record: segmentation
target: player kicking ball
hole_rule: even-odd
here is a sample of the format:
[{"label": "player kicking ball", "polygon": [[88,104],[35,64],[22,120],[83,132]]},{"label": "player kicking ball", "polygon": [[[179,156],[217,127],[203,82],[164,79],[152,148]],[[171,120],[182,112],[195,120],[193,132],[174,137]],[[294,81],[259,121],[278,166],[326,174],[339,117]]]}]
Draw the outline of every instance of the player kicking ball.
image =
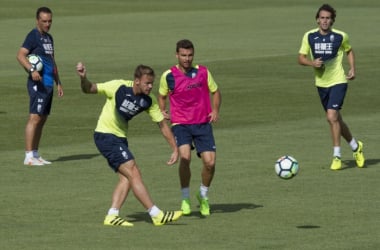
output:
[{"label": "player kicking ball", "polygon": [[96,126],[94,134],[95,143],[99,151],[107,159],[109,166],[119,175],[119,180],[114,190],[112,197],[112,203],[104,221],[104,225],[117,226],[133,226],[133,224],[124,219],[119,216],[119,212],[128,195],[129,191],[132,190],[135,196],[148,212],[155,226],[159,226],[179,219],[182,215],[182,211],[163,211],[156,206],[153,202],[146,187],[143,182],[139,168],[129,148],[127,139],[128,123],[133,117],[144,111],[149,114],[153,122],[156,122],[162,133],[172,149],[172,153],[167,163],[168,165],[172,165],[178,160],[178,151],[174,137],[158,106],[155,96],[151,93],[155,76],[153,69],[148,66],[142,65],[137,66],[134,76],[134,80],[113,80],[102,83],[93,83],[87,79],[85,65],[79,61],[76,67],[77,73],[80,77],[82,92],[89,94],[101,94],[107,97]]}]

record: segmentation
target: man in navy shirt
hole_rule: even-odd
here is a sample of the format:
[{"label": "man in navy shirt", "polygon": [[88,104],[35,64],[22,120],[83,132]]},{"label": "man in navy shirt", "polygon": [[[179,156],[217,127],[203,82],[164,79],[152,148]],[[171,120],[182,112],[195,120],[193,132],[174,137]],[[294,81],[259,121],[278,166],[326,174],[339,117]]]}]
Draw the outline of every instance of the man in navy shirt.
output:
[{"label": "man in navy shirt", "polygon": [[[38,150],[43,128],[51,109],[54,85],[56,83],[59,98],[63,96],[63,91],[54,57],[54,48],[53,37],[48,33],[52,23],[52,11],[46,7],[40,7],[36,13],[36,28],[29,32],[17,54],[17,60],[28,73],[27,87],[30,98],[29,111],[29,116],[25,130],[25,156],[24,165],[38,166],[52,163],[44,159],[39,155]],[[39,72],[29,61],[27,56],[31,54],[36,54],[42,59],[43,67]]]}]

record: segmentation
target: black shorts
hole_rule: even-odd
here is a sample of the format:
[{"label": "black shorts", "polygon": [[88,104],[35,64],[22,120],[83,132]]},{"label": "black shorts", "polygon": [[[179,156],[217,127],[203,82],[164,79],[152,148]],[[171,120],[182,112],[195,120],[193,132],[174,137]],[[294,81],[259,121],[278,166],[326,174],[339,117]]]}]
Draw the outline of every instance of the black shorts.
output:
[{"label": "black shorts", "polygon": [[341,83],[343,84],[338,84],[331,87],[326,88],[318,87],[318,92],[320,97],[321,103],[325,111],[328,109],[340,110],[342,108],[344,101],[345,96],[347,91],[348,85],[347,83]]},{"label": "black shorts", "polygon": [[99,151],[107,160],[110,167],[116,172],[117,172],[120,165],[126,162],[134,159],[134,157],[128,148],[128,142],[126,138],[118,137],[112,134],[96,132],[94,134],[94,140],[97,147]]},{"label": "black shorts", "polygon": [[216,150],[215,142],[213,134],[212,125],[209,123],[203,123],[205,124],[184,125],[180,124],[172,126],[172,130],[176,140],[177,146],[179,146],[187,144],[192,145],[193,141],[195,147],[198,154],[203,153],[201,152],[211,151],[215,152]]}]

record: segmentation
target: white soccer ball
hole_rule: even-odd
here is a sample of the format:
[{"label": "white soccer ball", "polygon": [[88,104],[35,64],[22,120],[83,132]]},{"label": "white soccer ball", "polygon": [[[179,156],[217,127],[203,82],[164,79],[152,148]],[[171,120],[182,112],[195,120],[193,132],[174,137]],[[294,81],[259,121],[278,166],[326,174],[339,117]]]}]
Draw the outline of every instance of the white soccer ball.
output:
[{"label": "white soccer ball", "polygon": [[41,58],[40,56],[33,54],[31,54],[27,56],[28,60],[32,65],[36,71],[41,71],[43,67],[43,63]]},{"label": "white soccer ball", "polygon": [[297,174],[299,171],[299,166],[298,162],[294,157],[287,155],[281,157],[276,161],[275,166],[275,171],[278,176],[283,179],[290,179],[297,175]]}]

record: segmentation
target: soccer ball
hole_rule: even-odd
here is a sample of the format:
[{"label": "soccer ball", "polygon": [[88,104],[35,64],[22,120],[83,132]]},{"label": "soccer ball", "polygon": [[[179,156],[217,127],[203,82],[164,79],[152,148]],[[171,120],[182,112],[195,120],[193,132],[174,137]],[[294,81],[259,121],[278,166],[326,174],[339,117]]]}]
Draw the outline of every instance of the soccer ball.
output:
[{"label": "soccer ball", "polygon": [[297,174],[299,170],[299,165],[297,160],[291,156],[285,155],[287,156],[283,156],[278,159],[275,164],[275,171],[278,176],[283,179],[290,179],[297,175]]},{"label": "soccer ball", "polygon": [[37,71],[41,71],[43,67],[43,63],[41,57],[37,55],[33,54],[31,54],[27,56],[28,60]]}]

